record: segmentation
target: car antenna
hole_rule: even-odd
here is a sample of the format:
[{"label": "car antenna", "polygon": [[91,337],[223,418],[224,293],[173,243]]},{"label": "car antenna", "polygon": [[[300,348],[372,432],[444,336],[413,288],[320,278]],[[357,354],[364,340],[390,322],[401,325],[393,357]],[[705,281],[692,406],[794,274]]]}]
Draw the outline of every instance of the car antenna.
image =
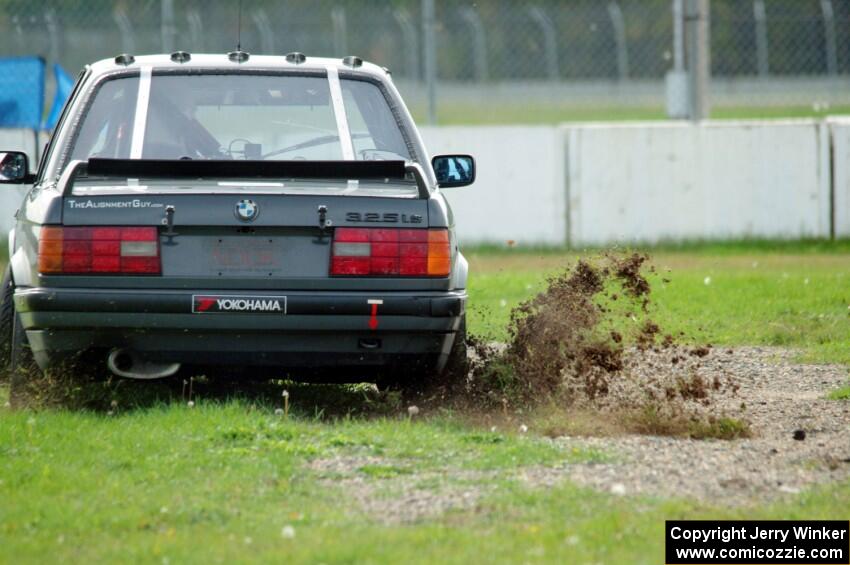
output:
[{"label": "car antenna", "polygon": [[241,26],[242,4],[242,0],[239,0],[238,7],[238,13],[237,36],[237,46],[236,51],[241,53]]},{"label": "car antenna", "polygon": [[236,50],[227,54],[229,60],[233,62],[240,63],[247,61],[250,55],[241,50],[241,26],[242,4],[242,0],[239,0],[238,9],[237,36],[237,45]]}]

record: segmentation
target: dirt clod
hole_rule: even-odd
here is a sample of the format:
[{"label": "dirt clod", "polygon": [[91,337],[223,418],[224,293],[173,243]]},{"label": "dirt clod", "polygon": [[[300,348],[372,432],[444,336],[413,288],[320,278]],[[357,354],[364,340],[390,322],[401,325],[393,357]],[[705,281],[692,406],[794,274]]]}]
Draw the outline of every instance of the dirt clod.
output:
[{"label": "dirt clod", "polygon": [[644,272],[651,269],[648,255],[636,253],[620,256],[609,253],[595,259],[580,259],[569,269],[550,278],[544,291],[516,307],[511,313],[508,344],[502,348],[485,346],[481,341],[472,343],[475,359],[467,389],[477,399],[496,406],[496,399],[518,410],[544,402],[557,404],[566,409],[592,410],[623,423],[632,431],[696,437],[738,437],[749,433],[745,422],[727,426],[729,418],[714,407],[712,396],[724,390],[735,391],[736,384],[727,376],[702,376],[700,363],[711,351],[711,345],[680,345],[672,332],[665,332],[652,317],[651,286]]}]

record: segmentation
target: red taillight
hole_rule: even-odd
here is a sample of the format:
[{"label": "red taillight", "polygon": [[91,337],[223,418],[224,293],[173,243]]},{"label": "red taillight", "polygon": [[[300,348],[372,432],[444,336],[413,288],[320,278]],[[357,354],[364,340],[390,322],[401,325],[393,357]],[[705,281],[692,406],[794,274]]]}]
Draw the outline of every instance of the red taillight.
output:
[{"label": "red taillight", "polygon": [[448,229],[414,229],[336,228],[334,235],[330,274],[337,276],[419,276],[444,277],[449,275],[451,266],[451,254]]},{"label": "red taillight", "polygon": [[61,227],[47,226],[42,228],[39,240],[39,271],[43,274],[161,274],[158,231],[155,227]]}]

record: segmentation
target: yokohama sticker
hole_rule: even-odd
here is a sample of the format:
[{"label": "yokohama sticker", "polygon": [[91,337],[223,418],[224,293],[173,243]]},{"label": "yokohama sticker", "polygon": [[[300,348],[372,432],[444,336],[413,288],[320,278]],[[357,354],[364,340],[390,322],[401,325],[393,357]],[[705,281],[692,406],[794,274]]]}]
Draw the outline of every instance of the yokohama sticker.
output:
[{"label": "yokohama sticker", "polygon": [[192,312],[198,314],[218,314],[241,313],[286,315],[286,296],[250,296],[228,295],[192,295]]}]

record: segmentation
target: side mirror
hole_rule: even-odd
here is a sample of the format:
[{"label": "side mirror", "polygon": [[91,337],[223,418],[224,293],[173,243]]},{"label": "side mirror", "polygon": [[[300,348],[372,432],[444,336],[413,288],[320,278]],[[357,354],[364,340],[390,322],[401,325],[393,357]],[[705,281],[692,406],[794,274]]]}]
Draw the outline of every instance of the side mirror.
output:
[{"label": "side mirror", "polygon": [[32,183],[34,179],[33,175],[29,175],[29,167],[28,158],[25,153],[17,151],[9,151],[7,152],[0,152],[0,183],[7,184],[23,184]]},{"label": "side mirror", "polygon": [[476,175],[474,158],[469,155],[440,155],[432,158],[432,164],[437,180],[438,186],[442,188],[455,187],[471,185],[475,180]]}]

